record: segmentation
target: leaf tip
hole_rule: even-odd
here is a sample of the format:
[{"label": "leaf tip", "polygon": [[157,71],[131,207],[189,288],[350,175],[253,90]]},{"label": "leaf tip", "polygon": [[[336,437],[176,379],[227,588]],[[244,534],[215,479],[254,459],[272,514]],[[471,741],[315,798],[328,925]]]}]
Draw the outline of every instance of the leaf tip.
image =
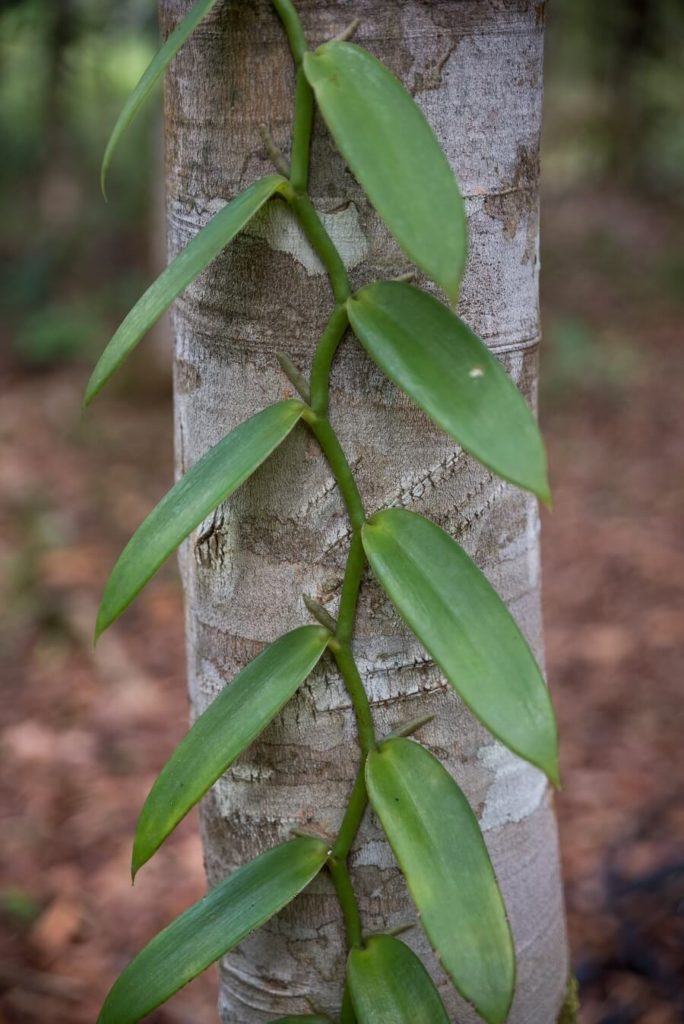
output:
[{"label": "leaf tip", "polygon": [[560,792],[562,788],[561,782],[560,769],[557,757],[554,757],[553,761],[548,768],[546,773],[549,780],[557,792]]},{"label": "leaf tip", "polygon": [[131,884],[134,886],[139,871],[146,862],[148,858],[142,855],[138,847],[137,838],[135,838],[131,860]]},{"label": "leaf tip", "polygon": [[551,726],[552,732],[547,734],[546,738],[543,742],[543,748],[537,751],[537,756],[527,758],[530,762],[542,772],[556,791],[561,790],[557,726],[554,715]]},{"label": "leaf tip", "polygon": [[552,510],[553,504],[545,457],[542,448],[541,458],[534,469],[524,473],[520,473],[515,477],[507,477],[501,474],[503,479],[507,479],[515,485],[535,496],[546,509]]},{"label": "leaf tip", "polygon": [[106,185],[107,168],[103,160],[100,175],[100,189],[104,202],[108,204],[108,198]]},{"label": "leaf tip", "polygon": [[532,479],[528,488],[531,492],[532,491],[546,509],[551,510],[553,506],[552,496],[548,473],[548,468],[546,454],[544,448],[544,444],[540,434],[538,434],[539,448],[536,471],[530,475]]},{"label": "leaf tip", "polygon": [[101,603],[97,616],[93,638],[93,646],[95,647],[102,635],[111,624],[113,620],[105,611],[103,606]]},{"label": "leaf tip", "polygon": [[545,508],[551,510],[553,506],[551,488],[549,478],[548,459],[543,437],[536,422],[535,423],[536,440],[535,467],[533,475],[535,486],[531,488]]},{"label": "leaf tip", "polygon": [[82,412],[86,411],[99,391],[101,386],[95,375],[96,373],[96,368],[91,375],[87,383],[81,406]]},{"label": "leaf tip", "polygon": [[487,1024],[506,1024],[509,1014],[513,999],[513,993],[512,991],[507,1001],[505,1009],[490,1011],[485,1014],[483,1011],[483,1017]]},{"label": "leaf tip", "polygon": [[553,511],[553,500],[550,488],[548,482],[540,490],[538,493],[539,498],[541,502],[548,511]]},{"label": "leaf tip", "polygon": [[[513,953],[512,969],[509,978],[505,980],[506,989],[495,996],[493,1000],[489,1001],[489,1005],[479,1004],[473,1001],[474,1007],[487,1024],[506,1024],[511,1010],[515,995],[517,970],[516,965],[515,954]],[[511,935],[511,950],[513,941]]]}]

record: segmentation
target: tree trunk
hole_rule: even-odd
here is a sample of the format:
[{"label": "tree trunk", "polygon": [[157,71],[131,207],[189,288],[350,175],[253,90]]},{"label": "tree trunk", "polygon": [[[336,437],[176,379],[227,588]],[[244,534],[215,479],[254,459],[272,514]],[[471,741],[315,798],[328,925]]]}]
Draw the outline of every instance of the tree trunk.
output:
[{"label": "tree trunk", "polygon": [[[538,157],[542,80],[543,4],[522,0],[300,0],[299,7],[312,47],[339,32],[357,15],[362,19],[356,40],[382,59],[414,93],[457,172],[466,200],[470,229],[470,257],[459,311],[504,363],[531,402],[535,401],[538,341]],[[567,959],[556,830],[551,797],[541,774],[503,749],[469,714],[368,576],[360,604],[355,653],[371,697],[379,735],[410,717],[436,715],[420,737],[449,767],[478,813],[509,910],[518,952],[518,983],[511,1023],[555,1023],[566,985]],[[309,620],[301,594],[310,594],[335,612],[349,535],[343,507],[323,456],[302,426],[240,492],[198,529],[180,552],[186,603],[189,686],[194,714],[200,712],[234,674],[280,633]],[[327,280],[283,202],[274,202],[183,296],[175,310],[176,471],[185,472],[209,446],[258,409],[292,393],[274,357],[282,349],[305,369],[332,306]],[[538,656],[542,656],[537,505],[533,499],[498,480],[465,455],[383,377],[350,336],[333,369],[331,415],[370,511],[397,503],[426,514],[457,537],[490,578],[529,638]],[[172,65],[166,90],[167,205],[170,252],[174,255],[223,204],[269,168],[257,129],[264,121],[287,152],[293,99],[293,73],[286,40],[268,0],[223,0],[199,29]],[[202,830],[210,883],[304,825],[336,832],[359,763],[352,708],[331,661],[326,660],[280,717],[203,801]],[[323,875],[292,906],[243,944],[221,964],[221,1020],[251,1024],[315,1009],[336,1013],[339,1007],[344,966],[343,925],[331,885]],[[311,193],[357,284],[410,270],[318,123],[313,144]],[[381,930],[416,918],[379,824],[368,813],[351,864],[366,930]],[[429,964],[451,1015],[465,1024],[478,1018],[454,993],[417,927],[406,938]],[[185,12],[191,0],[159,0],[165,35]]]}]

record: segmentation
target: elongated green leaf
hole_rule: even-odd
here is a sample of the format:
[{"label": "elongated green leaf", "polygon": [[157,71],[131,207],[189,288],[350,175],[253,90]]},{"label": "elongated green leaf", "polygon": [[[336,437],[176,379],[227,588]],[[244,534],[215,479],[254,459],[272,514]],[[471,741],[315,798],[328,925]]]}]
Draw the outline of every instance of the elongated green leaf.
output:
[{"label": "elongated green leaf", "polygon": [[443,429],[467,451],[499,476],[535,493],[547,502],[549,494],[544,446],[534,417],[527,403],[499,362],[476,335],[442,303],[422,290],[400,282],[380,282],[364,288],[348,302],[349,318],[355,333],[373,360],[401,388]]},{"label": "elongated green leaf", "polygon": [[363,544],[372,569],[396,608],[474,714],[499,739],[515,753],[541,768],[554,783],[558,785],[557,740],[556,724],[550,697],[539,667],[512,616],[480,570],[450,536],[426,518],[404,509],[388,509],[374,516],[363,529]]},{"label": "elongated green leaf", "polygon": [[456,300],[466,258],[467,236],[463,203],[455,177],[433,132],[411,96],[389,70],[365,50],[351,43],[325,43],[304,59],[304,69],[324,118],[340,152],[397,241],[411,260],[443,289],[452,301]]},{"label": "elongated green leaf", "polygon": [[87,406],[146,333],[193,280],[200,274],[242,229],[271,196],[282,186],[284,179],[277,175],[270,175],[253,184],[224,207],[191,241],[147,290],[119,326],[100,358],[88,382],[84,403]]},{"label": "elongated green leaf", "polygon": [[266,408],[243,423],[225,437],[185,474],[147,517],[128,543],[115,565],[104,591],[97,619],[96,638],[124,611],[164,561],[202,520],[241,485],[288,435],[301,416],[304,406],[298,400],[285,400]]},{"label": "elongated green leaf", "polygon": [[347,975],[355,1011],[359,1024],[449,1024],[449,1019],[439,994],[421,961],[405,944],[390,936],[378,935],[368,939],[365,948],[353,948],[348,958]]},{"label": "elongated green leaf", "polygon": [[162,770],[150,792],[138,820],[133,853],[133,875],[154,853],[179,822],[235,760],[263,730],[287,702],[316,665],[327,645],[331,633],[322,627],[310,625],[293,630],[270,645],[240,672],[195,722]]},{"label": "elongated green leaf", "polygon": [[478,822],[459,787],[435,757],[413,740],[398,738],[385,742],[367,758],[366,777],[370,801],[382,824],[407,883],[412,898],[420,914],[421,923],[443,967],[460,993],[475,1006],[488,1024],[504,1024],[512,1001],[515,982],[515,954],[505,909]]},{"label": "elongated green leaf", "polygon": [[133,1024],[164,1002],[173,994],[277,913],[308,885],[324,864],[327,856],[326,844],[314,837],[300,837],[269,850],[232,874],[207,896],[184,913],[152,940],[121,974],[110,991],[98,1019],[98,1024]]},{"label": "elongated green leaf", "polygon": [[135,88],[128,98],[117,120],[107,145],[102,162],[101,175],[101,191],[106,197],[106,178],[113,154],[120,139],[149,95],[169,64],[200,22],[215,4],[217,0],[199,0],[167,39],[155,56],[143,74]]}]

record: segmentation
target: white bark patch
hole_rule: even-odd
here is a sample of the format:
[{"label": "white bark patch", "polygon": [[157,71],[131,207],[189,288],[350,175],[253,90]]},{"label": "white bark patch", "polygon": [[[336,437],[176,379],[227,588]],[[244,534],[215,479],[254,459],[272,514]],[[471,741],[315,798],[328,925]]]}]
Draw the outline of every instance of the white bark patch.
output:
[{"label": "white bark patch", "polygon": [[542,802],[547,784],[545,776],[536,768],[518,757],[498,743],[480,748],[478,755],[478,761],[493,774],[493,780],[488,789],[483,812],[480,821],[481,831],[487,831],[507,823],[519,822],[532,815]]},{"label": "white bark patch", "polygon": [[[274,251],[286,253],[294,257],[304,268],[309,276],[324,275],[325,270],[288,208],[279,203],[272,203],[262,209],[246,228],[245,233],[264,240]],[[320,213],[321,220],[336,246],[348,270],[363,262],[368,253],[368,242],[362,230],[356,205],[351,202],[333,213]]]},{"label": "white bark patch", "polygon": [[271,769],[258,764],[242,762],[242,761],[233,765],[230,770],[232,778],[238,781],[245,782],[256,782],[268,780],[272,777],[273,773]]},{"label": "white bark patch", "polygon": [[198,710],[198,714],[202,713],[224,688],[228,681],[215,664],[207,658],[203,658],[201,664],[201,678],[202,682],[201,691],[203,698],[202,706]]},{"label": "white bark patch", "polygon": [[368,866],[384,869],[392,868],[396,863],[387,842],[369,840],[353,856],[353,867]]}]

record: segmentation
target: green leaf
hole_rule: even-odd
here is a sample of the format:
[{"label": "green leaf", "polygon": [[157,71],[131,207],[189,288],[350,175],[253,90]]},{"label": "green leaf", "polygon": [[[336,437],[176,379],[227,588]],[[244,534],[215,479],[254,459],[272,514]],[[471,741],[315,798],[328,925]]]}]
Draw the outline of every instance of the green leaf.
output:
[{"label": "green leaf", "polygon": [[327,844],[314,837],[300,837],[269,850],[232,874],[203,899],[184,913],[152,940],[121,974],[110,991],[98,1019],[98,1024],[133,1024],[167,1000],[173,994],[277,913],[305,888],[321,869],[327,858]]},{"label": "green leaf", "polygon": [[162,770],[148,796],[138,820],[133,853],[133,875],[150,858],[180,821],[242,752],[246,749],[290,699],[318,662],[330,638],[330,633],[322,627],[310,625],[295,629],[271,644],[241,671],[195,722]]},{"label": "green leaf", "polygon": [[365,769],[370,801],[382,824],[420,916],[421,923],[447,974],[463,997],[470,1001],[488,1024],[503,1024],[509,1012],[515,985],[515,952],[503,902],[479,825],[467,801],[452,777],[433,755],[412,740],[400,738],[387,741],[369,755]]},{"label": "green leaf", "polygon": [[409,93],[387,68],[365,50],[352,44],[331,42],[304,56],[303,66],[323,116],[341,154],[398,243],[411,260],[444,290],[452,302],[456,301],[466,258],[467,233],[463,203],[454,174],[431,128]]},{"label": "green leaf", "polygon": [[347,974],[355,1012],[360,1024],[449,1024],[449,1019],[439,994],[421,961],[405,944],[390,936],[377,935],[368,939],[364,948],[352,948],[348,959]]},{"label": "green leaf", "polygon": [[544,447],[536,421],[527,403],[499,362],[476,335],[442,303],[422,290],[400,282],[379,282],[363,289],[347,303],[351,325],[366,351],[388,377],[413,399],[433,420],[466,450],[496,474],[534,493],[548,503],[549,493]]},{"label": "green leaf", "polygon": [[287,436],[300,418],[305,407],[297,400],[285,400],[268,407],[241,424],[206,453],[174,486],[144,521],[128,543],[115,565],[104,591],[96,625],[96,638],[119,617],[165,560],[203,519],[242,484]]},{"label": "green leaf", "polygon": [[555,719],[547,686],[527,643],[505,605],[480,570],[450,536],[426,518],[404,509],[388,509],[377,514],[363,527],[363,544],[372,569],[391,601],[470,709],[499,740],[520,756],[542,769],[553,783],[558,785],[557,736]]},{"label": "green leaf", "polygon": [[117,144],[169,64],[200,22],[215,4],[217,0],[199,0],[167,39],[144,72],[135,88],[128,98],[117,120],[105,150],[101,170],[101,189],[106,199],[106,176]]},{"label": "green leaf", "polygon": [[88,382],[84,404],[88,405],[146,333],[185,289],[214,259],[241,230],[271,196],[281,188],[285,180],[278,175],[269,175],[250,186],[222,209],[191,241],[147,290],[128,314],[115,333],[100,358]]}]

